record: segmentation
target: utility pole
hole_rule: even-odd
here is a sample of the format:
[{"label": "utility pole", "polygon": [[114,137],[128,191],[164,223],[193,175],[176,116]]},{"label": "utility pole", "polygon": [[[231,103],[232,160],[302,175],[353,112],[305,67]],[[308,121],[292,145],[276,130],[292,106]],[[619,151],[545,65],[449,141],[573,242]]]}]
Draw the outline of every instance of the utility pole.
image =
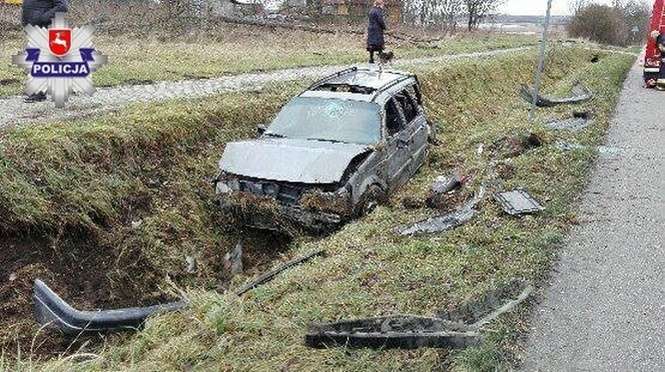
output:
[{"label": "utility pole", "polygon": [[531,123],[535,115],[537,99],[540,92],[541,85],[542,81],[542,74],[544,70],[545,60],[545,55],[547,46],[548,32],[550,23],[551,13],[552,0],[547,0],[547,8],[546,15],[544,23],[543,32],[538,65],[535,75],[535,82],[533,95],[532,106],[529,115],[529,122]]}]

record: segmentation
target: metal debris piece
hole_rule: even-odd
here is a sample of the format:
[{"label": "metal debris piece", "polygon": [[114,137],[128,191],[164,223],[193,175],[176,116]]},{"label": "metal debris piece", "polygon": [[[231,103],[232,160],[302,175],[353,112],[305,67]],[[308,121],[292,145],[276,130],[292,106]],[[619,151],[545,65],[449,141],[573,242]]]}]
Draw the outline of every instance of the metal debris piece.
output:
[{"label": "metal debris piece", "polygon": [[463,208],[465,209],[448,214],[431,218],[423,221],[418,222],[404,229],[398,230],[398,234],[404,236],[408,236],[424,234],[429,234],[441,232],[453,229],[462,225],[471,220],[476,215],[477,211],[473,208],[469,209]]},{"label": "metal debris piece", "polygon": [[[573,143],[559,141],[555,143],[555,147],[563,151],[584,150],[589,149],[594,147]],[[599,152],[600,155],[611,155],[609,156],[621,154],[623,150],[619,148],[606,146],[599,146],[594,148]]]},{"label": "metal debris piece", "polygon": [[582,130],[586,128],[591,124],[591,120],[584,118],[574,118],[570,118],[561,120],[553,120],[546,123],[547,127],[554,130],[568,130],[576,132]]},{"label": "metal debris piece", "polygon": [[446,321],[436,318],[398,315],[394,316],[363,319],[324,324],[312,324],[305,338],[306,345],[315,348],[325,348],[337,346],[342,346],[351,348],[400,349],[415,349],[424,347],[435,348],[462,348],[479,344],[480,340],[479,333],[468,329],[465,325]]},{"label": "metal debris piece", "polygon": [[[538,95],[536,105],[539,107],[551,107],[564,104],[574,104],[587,101],[593,98],[593,93],[585,86],[578,82],[573,87],[571,93],[573,94],[569,97],[559,98],[549,97]],[[532,87],[525,85],[521,85],[520,94],[524,100],[530,103],[533,103],[534,90]]]},{"label": "metal debris piece", "polygon": [[494,199],[496,200],[506,213],[515,216],[526,214],[530,214],[542,211],[544,209],[525,189],[518,189],[516,190],[494,194]]},{"label": "metal debris piece", "polygon": [[479,191],[473,199],[469,201],[460,209],[452,213],[433,217],[425,220],[420,221],[405,227],[399,227],[394,231],[401,236],[411,236],[416,235],[437,233],[453,229],[466,223],[472,219],[477,214],[476,205],[481,201],[484,196],[485,190],[482,186]]},{"label": "metal debris piece", "polygon": [[233,275],[237,275],[243,271],[242,257],[243,251],[243,242],[241,238],[237,243],[232,251],[225,254],[224,259],[224,267]]},{"label": "metal debris piece", "polygon": [[73,308],[63,300],[44,283],[40,280],[36,280],[34,284],[34,291],[33,296],[35,317],[39,324],[57,328],[66,334],[73,335],[84,333],[129,330],[135,330],[141,326],[148,317],[158,313],[170,312],[182,309],[188,305],[183,301],[146,307],[129,308],[114,310],[80,311]]},{"label": "metal debris piece", "polygon": [[191,256],[186,256],[186,265],[187,263],[186,269],[187,273],[192,274],[196,273],[197,269],[197,261],[195,257]]},{"label": "metal debris piece", "polygon": [[458,175],[453,175],[448,177],[444,176],[440,176],[436,178],[431,187],[431,192],[434,194],[443,194],[449,192],[458,188],[462,186],[463,180]]},{"label": "metal debris piece", "polygon": [[583,145],[579,144],[560,141],[557,141],[554,146],[563,151],[583,150],[588,148],[588,146]]},{"label": "metal debris piece", "polygon": [[623,152],[624,151],[620,148],[604,146],[598,146],[597,149],[600,155],[617,155]]},{"label": "metal debris piece", "polygon": [[305,262],[315,257],[324,255],[326,250],[319,250],[302,257],[289,261],[266,273],[261,275],[256,279],[243,286],[235,292],[236,295],[240,296],[249,291],[260,285],[264,284],[268,282],[274,278],[280,273],[290,268]]},{"label": "metal debris piece", "polygon": [[517,298],[508,301],[498,308],[471,325],[470,324],[470,329],[474,330],[478,330],[482,328],[496,319],[500,316],[506,313],[511,311],[521,303],[527,299],[531,294],[534,290],[534,286],[530,285],[526,285]]},{"label": "metal debris piece", "polygon": [[527,299],[529,295],[533,292],[534,288],[530,283],[521,279],[514,279],[504,285],[500,285],[494,289],[486,291],[483,295],[476,299],[462,304],[458,307],[454,309],[441,312],[436,316],[446,321],[461,324],[467,324],[468,330],[480,330],[484,327],[503,314],[508,312]]}]

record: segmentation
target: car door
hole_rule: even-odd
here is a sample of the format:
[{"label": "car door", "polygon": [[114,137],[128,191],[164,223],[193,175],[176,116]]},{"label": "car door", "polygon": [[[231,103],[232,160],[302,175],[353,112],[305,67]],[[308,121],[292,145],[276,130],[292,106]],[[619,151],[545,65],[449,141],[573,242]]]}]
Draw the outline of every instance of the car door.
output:
[{"label": "car door", "polygon": [[428,125],[424,111],[421,102],[418,98],[420,96],[416,85],[410,85],[395,96],[404,115],[406,124],[405,130],[405,137],[408,137],[411,158],[410,165],[411,174],[415,173],[424,162],[427,154],[428,142]]},{"label": "car door", "polygon": [[405,121],[399,103],[392,97],[386,101],[384,108],[384,121],[387,135],[386,146],[385,150],[387,159],[387,181],[389,189],[394,189],[400,186],[410,176],[410,165],[411,161],[409,140],[411,135],[405,131]]}]

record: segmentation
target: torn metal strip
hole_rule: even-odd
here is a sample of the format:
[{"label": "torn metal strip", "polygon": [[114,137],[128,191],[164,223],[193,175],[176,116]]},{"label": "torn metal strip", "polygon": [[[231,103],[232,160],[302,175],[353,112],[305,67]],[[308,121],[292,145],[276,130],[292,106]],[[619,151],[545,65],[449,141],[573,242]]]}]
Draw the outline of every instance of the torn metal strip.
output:
[{"label": "torn metal strip", "polygon": [[404,227],[399,227],[394,231],[401,236],[408,236],[437,233],[450,230],[460,226],[470,221],[478,212],[475,208],[480,201],[484,198],[485,189],[482,185],[479,191],[472,200],[468,201],[462,208],[452,213],[433,217]]}]

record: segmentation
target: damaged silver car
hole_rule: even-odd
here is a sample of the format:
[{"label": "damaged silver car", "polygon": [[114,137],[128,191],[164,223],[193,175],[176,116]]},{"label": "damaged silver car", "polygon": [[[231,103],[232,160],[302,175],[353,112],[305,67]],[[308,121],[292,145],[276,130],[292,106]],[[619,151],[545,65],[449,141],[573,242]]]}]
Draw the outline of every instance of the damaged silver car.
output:
[{"label": "damaged silver car", "polygon": [[243,225],[262,229],[279,230],[302,229],[319,232],[331,230],[354,218],[368,213],[377,205],[385,201],[387,195],[405,183],[425,161],[433,131],[426,118],[417,77],[412,74],[396,71],[378,70],[353,67],[324,78],[290,101],[279,113],[269,126],[260,126],[258,139],[228,143],[219,164],[220,174],[216,181],[216,190],[221,207]]}]

